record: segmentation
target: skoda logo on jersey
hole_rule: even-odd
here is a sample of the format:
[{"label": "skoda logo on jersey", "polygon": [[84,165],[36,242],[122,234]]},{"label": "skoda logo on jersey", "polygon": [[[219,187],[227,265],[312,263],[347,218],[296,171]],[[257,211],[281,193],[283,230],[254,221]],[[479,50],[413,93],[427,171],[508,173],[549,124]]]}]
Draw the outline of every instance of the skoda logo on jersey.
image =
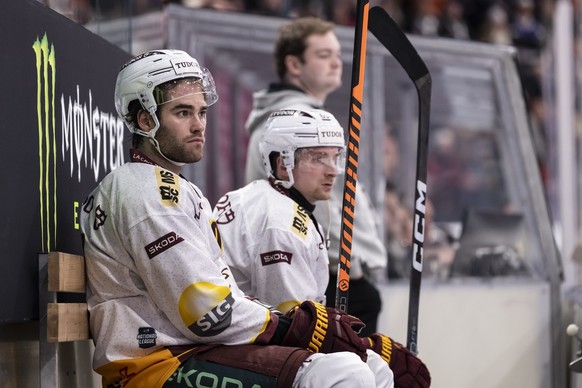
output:
[{"label": "skoda logo on jersey", "polygon": [[224,331],[231,325],[232,319],[232,307],[234,299],[228,286],[222,286],[206,282],[199,282],[191,285],[184,290],[179,301],[179,309],[181,317],[183,321],[193,333],[200,337],[208,337],[216,335]]},{"label": "skoda logo on jersey", "polygon": [[145,246],[146,253],[150,259],[152,259],[159,254],[176,245],[184,241],[185,240],[173,231],[157,239],[151,243]]},{"label": "skoda logo on jersey", "polygon": [[260,254],[261,262],[263,266],[279,263],[291,264],[292,257],[292,253],[283,251],[276,250],[278,251],[272,251]]}]

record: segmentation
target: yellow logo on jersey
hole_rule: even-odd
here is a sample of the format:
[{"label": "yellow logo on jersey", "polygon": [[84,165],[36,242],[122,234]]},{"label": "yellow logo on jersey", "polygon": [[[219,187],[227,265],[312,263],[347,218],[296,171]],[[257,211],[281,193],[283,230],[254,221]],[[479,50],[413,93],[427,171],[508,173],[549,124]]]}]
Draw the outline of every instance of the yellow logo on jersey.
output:
[{"label": "yellow logo on jersey", "polygon": [[294,206],[295,214],[294,214],[291,228],[292,232],[299,236],[300,238],[305,239],[307,236],[309,220],[309,216],[305,210],[297,204],[295,202]]},{"label": "yellow logo on jersey", "polygon": [[157,180],[162,203],[165,206],[177,206],[179,202],[179,191],[180,187],[179,183],[178,176],[171,172],[160,168],[156,166],[156,176]]},{"label": "yellow logo on jersey", "polygon": [[183,291],[179,301],[179,309],[180,315],[183,321],[193,333],[201,337],[206,337],[216,335],[220,333],[230,326],[232,317],[232,307],[234,300],[229,287],[217,285],[207,282],[199,282],[190,285]]}]

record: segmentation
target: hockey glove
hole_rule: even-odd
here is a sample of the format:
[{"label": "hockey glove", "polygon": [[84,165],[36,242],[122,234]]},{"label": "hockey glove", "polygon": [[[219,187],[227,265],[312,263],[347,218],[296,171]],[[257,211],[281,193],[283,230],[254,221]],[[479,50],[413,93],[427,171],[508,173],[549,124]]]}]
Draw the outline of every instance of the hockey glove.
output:
[{"label": "hockey glove", "polygon": [[306,301],[286,314],[292,321],[288,331],[283,340],[281,345],[305,348],[314,352],[327,353],[346,351],[356,353],[363,361],[367,361],[366,344],[357,334],[365,325],[359,319],[339,310],[328,308],[318,302]]},{"label": "hockey glove", "polygon": [[430,373],[424,363],[403,345],[380,333],[374,333],[367,339],[372,350],[380,355],[388,364],[394,375],[394,388],[425,388],[430,387],[431,379]]}]

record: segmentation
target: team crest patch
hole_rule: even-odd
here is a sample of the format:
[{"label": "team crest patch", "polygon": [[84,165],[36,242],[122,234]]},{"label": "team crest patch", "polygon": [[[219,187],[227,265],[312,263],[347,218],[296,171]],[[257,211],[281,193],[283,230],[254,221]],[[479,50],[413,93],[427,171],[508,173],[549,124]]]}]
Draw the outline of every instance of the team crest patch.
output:
[{"label": "team crest patch", "polygon": [[261,262],[263,266],[274,264],[281,263],[291,264],[292,253],[281,251],[271,251],[264,253],[260,254]]}]

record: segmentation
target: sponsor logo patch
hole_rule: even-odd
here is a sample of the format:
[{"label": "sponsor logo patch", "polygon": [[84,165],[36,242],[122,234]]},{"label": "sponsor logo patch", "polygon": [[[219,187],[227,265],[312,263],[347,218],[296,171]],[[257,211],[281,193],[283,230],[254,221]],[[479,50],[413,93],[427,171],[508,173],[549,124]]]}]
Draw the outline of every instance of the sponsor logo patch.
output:
[{"label": "sponsor logo patch", "polygon": [[161,253],[185,240],[174,232],[171,232],[167,234],[147,245],[145,247],[146,252],[149,258],[152,259]]},{"label": "sponsor logo patch", "polygon": [[145,349],[151,347],[156,346],[156,342],[157,336],[155,329],[151,327],[140,327],[138,331],[137,339],[139,348]]},{"label": "sponsor logo patch", "polygon": [[292,222],[291,228],[292,232],[299,236],[300,238],[305,239],[307,236],[308,229],[309,217],[305,210],[297,204],[295,203],[294,207],[295,211]]},{"label": "sponsor logo patch", "polygon": [[292,253],[281,251],[271,251],[264,253],[260,254],[261,262],[263,266],[280,263],[284,263],[291,264]]},{"label": "sponsor logo patch", "polygon": [[179,188],[180,190],[179,182],[176,175],[171,172],[157,167],[156,170],[156,176],[158,184],[161,199],[164,206],[177,206],[179,202]]},{"label": "sponsor logo patch", "polygon": [[183,321],[193,333],[200,337],[210,337],[218,334],[230,327],[232,319],[232,306],[234,303],[234,298],[228,286],[218,285],[206,282],[198,282],[189,286],[183,291],[179,301],[179,309],[181,317]]}]

